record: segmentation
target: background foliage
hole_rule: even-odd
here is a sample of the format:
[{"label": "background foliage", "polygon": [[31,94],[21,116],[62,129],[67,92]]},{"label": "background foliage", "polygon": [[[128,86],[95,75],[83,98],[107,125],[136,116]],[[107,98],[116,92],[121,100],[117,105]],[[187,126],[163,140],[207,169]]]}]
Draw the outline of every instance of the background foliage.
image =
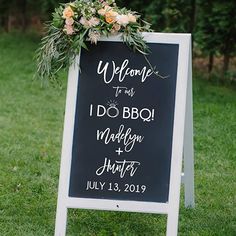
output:
[{"label": "background foliage", "polygon": [[[189,32],[193,34],[194,44],[194,51],[196,55],[204,56],[209,58],[207,67],[209,73],[208,78],[213,77],[212,73],[214,66],[214,58],[222,55],[222,61],[220,64],[220,70],[221,80],[229,79],[231,82],[236,80],[235,70],[230,70],[230,62],[234,64],[232,60],[236,53],[236,0],[230,0],[225,1],[217,0],[149,0],[145,1],[135,0],[130,1],[120,0],[116,0],[117,4],[140,12],[145,19],[152,24],[152,28],[156,31],[161,32]],[[54,8],[61,3],[69,2],[67,0],[0,0],[0,27],[6,31],[12,31],[12,29],[18,28],[24,31],[32,26],[39,31],[40,24],[51,17]]]}]

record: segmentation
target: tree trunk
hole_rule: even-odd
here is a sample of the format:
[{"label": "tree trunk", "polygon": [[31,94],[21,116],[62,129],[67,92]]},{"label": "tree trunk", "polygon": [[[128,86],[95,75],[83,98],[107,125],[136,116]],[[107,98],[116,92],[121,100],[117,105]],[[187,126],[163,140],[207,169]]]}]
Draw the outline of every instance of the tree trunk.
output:
[{"label": "tree trunk", "polygon": [[27,23],[27,14],[26,10],[27,4],[26,0],[22,0],[20,1],[19,2],[19,6],[21,18],[21,22],[22,32],[25,32],[26,31]]},{"label": "tree trunk", "polygon": [[194,28],[195,24],[196,7],[196,0],[191,0],[191,4],[190,17],[189,32],[192,33],[193,33]]},{"label": "tree trunk", "polygon": [[223,69],[222,70],[224,78],[227,72],[228,72],[230,59],[230,54],[229,53],[225,53],[224,55],[223,64]]},{"label": "tree trunk", "polygon": [[209,55],[208,70],[208,74],[210,75],[212,71],[214,63],[214,53],[211,52]]},{"label": "tree trunk", "polygon": [[11,32],[12,26],[13,18],[11,14],[12,13],[9,13],[7,23],[7,32]]}]

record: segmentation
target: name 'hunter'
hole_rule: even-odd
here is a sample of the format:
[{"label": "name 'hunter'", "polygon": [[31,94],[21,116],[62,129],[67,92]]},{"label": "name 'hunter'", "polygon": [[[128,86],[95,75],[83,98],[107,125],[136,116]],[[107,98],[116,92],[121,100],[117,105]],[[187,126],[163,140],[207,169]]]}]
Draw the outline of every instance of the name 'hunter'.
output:
[{"label": "name 'hunter'", "polygon": [[122,178],[127,174],[129,174],[131,177],[134,176],[135,172],[136,172],[138,167],[140,166],[140,162],[134,161],[129,161],[125,160],[121,161],[117,161],[117,159],[113,164],[110,159],[105,158],[103,165],[99,167],[96,171],[96,175],[100,176],[101,175],[105,172],[110,172],[113,174],[117,173],[118,172],[120,176],[120,178]]}]

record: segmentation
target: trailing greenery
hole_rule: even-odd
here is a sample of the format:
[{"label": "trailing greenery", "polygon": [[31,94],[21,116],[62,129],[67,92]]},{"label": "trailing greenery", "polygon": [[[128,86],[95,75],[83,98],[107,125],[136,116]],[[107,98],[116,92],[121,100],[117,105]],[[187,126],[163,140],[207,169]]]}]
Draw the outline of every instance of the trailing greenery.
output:
[{"label": "trailing greenery", "polygon": [[57,8],[53,14],[53,19],[47,26],[48,30],[45,37],[42,40],[41,46],[37,52],[37,70],[39,78],[44,79],[49,79],[52,81],[57,81],[57,73],[63,68],[67,68],[71,63],[76,55],[80,52],[81,48],[88,49],[87,45],[89,40],[90,43],[96,44],[101,37],[107,37],[110,35],[115,35],[120,34],[125,44],[134,50],[145,55],[148,51],[148,48],[141,33],[146,31],[150,31],[150,25],[146,22],[140,19],[140,16],[135,12],[128,10],[125,8],[118,8],[114,1],[91,1],[77,0],[68,4],[64,4]]},{"label": "trailing greenery", "polygon": [[[61,146],[66,87],[65,80],[61,90],[54,89],[50,85],[47,89],[36,82],[30,83],[35,70],[35,64],[32,59],[39,40],[35,37],[20,35],[1,34],[0,41],[0,141],[1,145],[0,156],[0,236],[53,236],[56,210]],[[182,194],[179,221],[179,235],[184,236],[236,236],[236,199],[235,195],[236,189],[236,177],[235,173],[236,165],[235,155],[236,151],[236,128],[235,124],[236,110],[235,106],[236,94],[233,88],[218,87],[202,80],[200,74],[197,79],[194,72],[193,88],[194,103],[195,179],[196,209],[185,209],[183,205],[183,191]],[[67,236],[134,236],[165,235],[166,217],[162,215],[80,210],[69,210],[68,231]]]}]

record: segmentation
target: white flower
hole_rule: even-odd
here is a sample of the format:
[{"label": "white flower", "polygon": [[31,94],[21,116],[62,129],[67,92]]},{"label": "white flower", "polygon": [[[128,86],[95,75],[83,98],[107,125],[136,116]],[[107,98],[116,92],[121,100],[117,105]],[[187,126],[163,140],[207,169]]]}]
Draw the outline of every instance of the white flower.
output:
[{"label": "white flower", "polygon": [[116,22],[121,25],[124,26],[126,26],[129,22],[129,17],[126,15],[123,14],[121,15],[116,16]]},{"label": "white flower", "polygon": [[88,37],[89,35],[89,41],[90,39],[91,43],[97,44],[97,41],[100,39],[101,35],[98,31],[94,30],[89,30]]},{"label": "white flower", "polygon": [[88,21],[91,27],[97,26],[100,22],[100,21],[97,17],[93,17]]},{"label": "white flower", "polygon": [[72,35],[74,33],[74,29],[73,26],[69,25],[65,25],[65,30],[67,35]]},{"label": "white flower", "polygon": [[105,9],[99,9],[98,11],[98,15],[99,14],[103,16],[104,16],[106,12]]},{"label": "white flower", "polygon": [[135,15],[134,15],[130,13],[128,13],[128,16],[127,14],[129,21],[130,22],[135,23],[136,21],[136,19]]},{"label": "white flower", "polygon": [[96,9],[94,8],[90,8],[90,10],[94,15],[96,13]]},{"label": "white flower", "polygon": [[89,27],[89,23],[87,19],[85,17],[81,17],[80,21],[79,21],[84,27],[88,28]]},{"label": "white flower", "polygon": [[103,17],[106,13],[107,12],[111,10],[113,9],[111,7],[106,5],[104,8],[98,10],[98,14],[102,15]]},{"label": "white flower", "polygon": [[96,26],[100,23],[100,20],[98,18],[94,17],[93,17],[89,20],[88,21],[85,17],[81,17],[80,21],[79,22],[86,28],[90,28]]}]

